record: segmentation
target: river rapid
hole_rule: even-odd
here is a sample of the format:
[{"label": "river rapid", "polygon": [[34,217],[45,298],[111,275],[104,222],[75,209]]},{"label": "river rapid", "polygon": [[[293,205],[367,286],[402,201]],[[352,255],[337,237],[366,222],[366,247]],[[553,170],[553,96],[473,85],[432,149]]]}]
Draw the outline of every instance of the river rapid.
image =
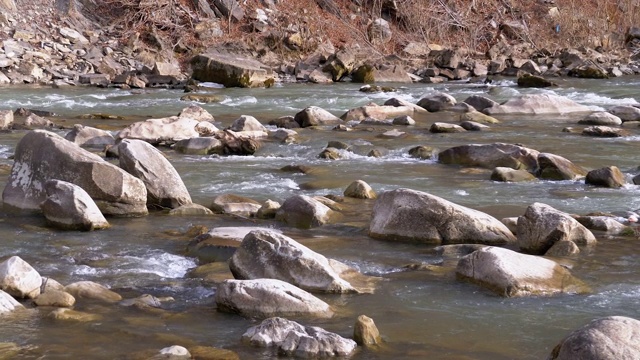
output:
[{"label": "river rapid", "polygon": [[[110,218],[111,229],[91,232],[69,232],[47,229],[42,216],[20,215],[4,210],[0,219],[0,260],[17,254],[42,274],[65,284],[88,279],[105,285],[129,299],[145,294],[176,299],[154,312],[129,307],[80,301],[75,309],[101,315],[101,320],[85,323],[56,322],[45,316],[54,309],[33,307],[4,317],[0,329],[0,342],[14,342],[24,348],[16,358],[33,359],[125,359],[136,353],[174,345],[219,347],[236,351],[242,359],[272,359],[275,354],[240,343],[241,334],[259,321],[215,311],[215,283],[190,274],[199,261],[184,254],[190,237],[182,234],[193,226],[264,226],[276,228],[317,252],[355,267],[365,274],[383,277],[373,295],[317,295],[337,310],[332,319],[294,319],[305,325],[316,325],[350,338],[356,317],[362,313],[374,319],[386,343],[377,350],[359,350],[352,359],[544,359],[565,335],[595,318],[612,315],[640,318],[640,248],[637,237],[615,237],[596,232],[599,242],[576,257],[560,260],[592,288],[591,294],[504,299],[476,286],[455,281],[455,260],[436,256],[431,246],[373,240],[366,235],[373,201],[346,199],[340,222],[309,230],[292,229],[278,222],[217,215],[208,217],[171,217],[160,211],[135,219]],[[624,125],[633,135],[622,138],[593,138],[562,131],[565,127],[581,128],[574,116],[497,117],[502,121],[486,131],[436,135],[427,131],[435,121],[456,122],[459,114],[435,113],[415,117],[416,126],[357,126],[353,132],[299,129],[299,140],[295,145],[266,142],[254,156],[189,156],[162,149],[182,177],[194,201],[207,206],[215,196],[230,193],[262,201],[270,199],[280,202],[293,195],[340,195],[353,180],[365,180],[377,193],[402,187],[428,192],[464,206],[483,211],[498,218],[522,215],[532,202],[542,202],[569,213],[609,212],[621,215],[640,208],[640,186],[632,185],[630,178],[640,173],[637,153],[640,148],[640,129],[635,125]],[[356,84],[317,85],[287,84],[268,89],[223,89],[212,86],[210,91],[224,97],[222,103],[198,104],[215,116],[217,127],[224,128],[241,114],[252,115],[264,124],[280,116],[291,115],[313,104],[339,116],[351,108],[396,97],[415,103],[426,94],[443,90],[461,101],[473,93],[502,101],[522,93],[551,92],[568,97],[595,110],[623,104],[638,104],[640,77],[605,80],[558,79],[559,87],[551,90],[517,88],[511,79],[496,80],[492,85],[455,83],[437,85],[415,84],[398,88],[398,92],[370,94],[359,92]],[[57,89],[0,87],[1,109],[29,108],[54,112],[53,122],[68,129],[76,122],[115,131],[136,120],[174,115],[189,104],[179,100],[183,92],[163,89],[131,90],[88,88]],[[536,181],[528,183],[497,183],[489,180],[490,171],[449,166],[408,157],[408,149],[421,144],[443,150],[456,145],[495,142],[517,143],[544,152],[558,154],[588,169],[615,165],[628,175],[629,184],[620,190],[586,186],[583,181]],[[0,164],[12,165],[11,156],[24,130],[0,134]],[[316,158],[330,140],[340,140],[353,146],[341,160],[329,161]],[[306,175],[279,171],[284,165],[308,165],[314,170]],[[121,115],[124,119],[98,120],[78,117],[90,113]],[[407,133],[405,137],[389,139],[378,136],[392,127]],[[418,263],[436,265],[432,270],[408,271],[405,266]],[[384,154],[379,159],[366,156],[372,148]],[[7,169],[0,177],[0,186],[5,186]],[[63,135],[69,130],[54,130]]]}]

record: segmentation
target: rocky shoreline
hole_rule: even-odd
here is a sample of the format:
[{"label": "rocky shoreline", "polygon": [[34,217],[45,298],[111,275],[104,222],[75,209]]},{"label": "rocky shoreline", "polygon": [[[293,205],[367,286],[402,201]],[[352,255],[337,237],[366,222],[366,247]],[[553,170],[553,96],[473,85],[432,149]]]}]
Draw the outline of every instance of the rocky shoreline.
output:
[{"label": "rocky shoreline", "polygon": [[[485,53],[479,53],[463,48],[450,48],[440,45],[414,42],[408,43],[400,53],[384,57],[376,54],[366,47],[336,48],[329,42],[319,44],[299,61],[292,61],[258,45],[235,44],[218,46],[186,58],[187,62],[182,66],[174,57],[155,52],[140,34],[126,40],[116,39],[116,29],[98,26],[77,15],[60,1],[50,7],[42,5],[16,12],[3,12],[0,21],[2,38],[0,58],[0,84],[10,85],[29,84],[58,87],[71,86],[90,86],[132,88],[152,88],[157,87],[196,90],[199,81],[220,83],[228,87],[272,86],[276,82],[296,82],[329,83],[344,81],[368,83],[408,83],[412,82],[439,83],[451,81],[487,82],[494,76],[516,76],[526,73],[551,78],[561,76],[598,79],[640,74],[640,29],[630,28],[622,46],[616,50],[606,50],[602,47],[569,49],[540,49],[504,36]],[[394,36],[388,23],[382,19],[377,19],[369,30],[376,37],[388,38]]]}]

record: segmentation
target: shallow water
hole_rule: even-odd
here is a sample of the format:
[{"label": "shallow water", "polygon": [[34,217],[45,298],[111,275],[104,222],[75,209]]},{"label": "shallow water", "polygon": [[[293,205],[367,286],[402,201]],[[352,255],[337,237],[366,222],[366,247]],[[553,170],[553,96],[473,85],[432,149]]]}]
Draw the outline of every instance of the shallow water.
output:
[{"label": "shallow water", "polygon": [[[208,227],[254,225],[275,227],[314,250],[355,267],[364,273],[384,278],[373,295],[319,295],[337,310],[334,319],[296,319],[305,324],[314,324],[350,337],[356,317],[363,313],[374,319],[386,342],[379,351],[360,350],[353,359],[544,359],[563,336],[594,318],[609,315],[639,317],[640,291],[640,250],[635,239],[598,235],[599,244],[566,262],[574,274],[592,287],[592,294],[505,300],[475,286],[455,281],[455,260],[435,256],[432,246],[386,242],[371,239],[365,234],[373,202],[347,200],[341,223],[305,231],[288,228],[277,222],[224,217],[170,217],[158,212],[139,219],[110,219],[111,229],[87,233],[64,232],[47,229],[41,217],[2,213],[0,220],[0,259],[18,254],[43,274],[64,283],[89,279],[107,285],[128,299],[147,293],[158,297],[171,296],[176,301],[163,303],[163,312],[152,312],[126,307],[80,301],[75,309],[101,315],[103,319],[88,323],[61,323],[45,318],[52,308],[35,308],[5,317],[0,326],[0,339],[25,347],[17,358],[50,359],[75,358],[109,359],[124,358],[139,351],[158,350],[169,345],[221,347],[237,351],[243,359],[270,359],[275,354],[240,344],[240,335],[257,321],[215,311],[214,285],[188,275],[198,261],[184,254],[189,238],[166,234],[201,224]],[[409,158],[406,150],[416,145],[429,145],[441,150],[460,144],[501,142],[520,143],[537,150],[561,155],[588,169],[616,165],[630,177],[638,173],[637,149],[640,145],[640,130],[634,126],[626,128],[634,135],[624,139],[595,139],[561,131],[568,126],[579,128],[574,117],[511,117],[487,131],[456,134],[430,134],[427,129],[434,121],[456,121],[454,114],[432,114],[416,117],[416,127],[394,127],[408,134],[401,139],[383,139],[376,136],[393,127],[360,126],[350,133],[301,129],[299,143],[288,145],[267,143],[252,157],[185,156],[163,149],[185,182],[195,202],[207,205],[216,194],[231,193],[257,199],[282,201],[294,194],[321,195],[340,194],[352,180],[363,179],[378,192],[404,187],[427,192],[498,217],[520,216],[531,202],[542,202],[571,213],[632,211],[640,208],[640,187],[631,184],[622,189],[598,189],[573,181],[508,184],[489,181],[489,172],[472,170]],[[389,94],[364,94],[357,91],[359,85],[285,85],[270,89],[210,89],[226,98],[222,103],[201,105],[216,117],[217,125],[226,126],[239,114],[253,115],[264,123],[279,116],[292,115],[308,105],[320,106],[339,116],[350,108],[395,97],[414,102],[434,90],[449,92],[460,101],[472,94],[488,95],[499,102],[520,93],[548,91],[516,88],[511,80],[502,80],[490,87],[458,83],[434,86],[411,85]],[[0,88],[0,104],[7,109],[22,107],[56,112],[54,122],[67,128],[77,122],[113,129],[121,128],[137,118],[173,116],[188,104],[179,100],[182,93],[171,90],[152,90]],[[596,109],[636,102],[638,77],[599,81],[557,79],[561,86],[553,91]],[[352,145],[354,152],[335,162],[316,159],[329,140],[340,140]],[[0,164],[11,164],[10,157],[24,131],[0,134]],[[278,170],[289,164],[305,164],[315,169],[308,175],[285,173]],[[127,117],[123,120],[88,120],[78,118],[79,114],[106,113]],[[442,264],[441,271],[407,271],[403,266],[414,263]],[[365,156],[373,147],[384,152],[382,159]]]}]

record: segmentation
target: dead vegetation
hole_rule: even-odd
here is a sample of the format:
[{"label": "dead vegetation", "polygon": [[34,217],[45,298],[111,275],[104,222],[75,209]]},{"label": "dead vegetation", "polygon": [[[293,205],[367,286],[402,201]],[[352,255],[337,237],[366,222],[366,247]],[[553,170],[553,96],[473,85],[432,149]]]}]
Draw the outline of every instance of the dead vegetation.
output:
[{"label": "dead vegetation", "polygon": [[[498,0],[312,0],[280,1],[268,12],[269,24],[258,32],[255,26],[255,14],[258,9],[266,9],[261,0],[248,0],[237,3],[247,14],[241,21],[232,21],[231,15],[217,20],[225,36],[213,37],[194,37],[195,26],[207,17],[199,11],[196,0],[103,0],[101,9],[108,24],[118,24],[124,39],[135,33],[151,35],[142,37],[147,43],[166,42],[175,53],[177,49],[198,51],[221,42],[244,42],[263,52],[271,51],[281,58],[294,58],[313,51],[322,43],[329,41],[337,48],[356,45],[369,47],[379,54],[397,54],[410,42],[438,44],[444,47],[464,47],[470,50],[483,53],[499,41],[527,43],[537,49],[554,49],[583,46],[613,49],[621,47],[625,32],[632,26],[640,26],[640,0],[557,0],[552,4],[548,1]],[[367,27],[375,18],[384,18],[391,23],[393,36],[388,42],[372,44],[367,34]]]}]

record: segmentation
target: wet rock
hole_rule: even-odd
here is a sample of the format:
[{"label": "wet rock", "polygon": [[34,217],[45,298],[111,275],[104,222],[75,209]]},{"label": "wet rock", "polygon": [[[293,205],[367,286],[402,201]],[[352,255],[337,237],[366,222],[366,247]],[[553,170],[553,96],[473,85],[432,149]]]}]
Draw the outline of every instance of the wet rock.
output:
[{"label": "wet rock", "polygon": [[83,147],[104,147],[116,144],[113,136],[110,132],[103,130],[79,124],[75,124],[72,130],[65,135],[65,139]]},{"label": "wet rock", "polygon": [[354,328],[354,333],[353,338],[356,343],[361,346],[368,346],[380,344],[382,341],[379,331],[376,326],[372,319],[364,315],[360,315],[357,319]]},{"label": "wet rock", "polygon": [[489,126],[479,123],[471,121],[465,121],[460,123],[460,125],[464,130],[469,131],[484,131],[490,128]]},{"label": "wet rock", "polygon": [[174,150],[178,152],[183,154],[194,155],[200,155],[223,154],[223,145],[221,141],[213,137],[197,137],[193,138],[181,140],[175,143]]},{"label": "wet rock", "polygon": [[271,219],[276,217],[277,211],[281,208],[281,204],[275,201],[269,199],[265,201],[257,212],[256,217],[260,219]]},{"label": "wet rock", "polygon": [[267,130],[255,117],[246,115],[241,115],[238,119],[234,120],[234,121],[229,129],[236,132],[245,131],[254,131],[267,132]]},{"label": "wet rock", "polygon": [[[479,95],[471,95],[463,101],[463,102],[468,104],[475,108],[479,112],[483,111],[484,109],[499,105],[500,104],[486,97]],[[478,120],[473,120],[476,121]]]},{"label": "wet rock", "polygon": [[190,118],[173,116],[167,118],[151,119],[131,124],[119,132],[116,137],[117,141],[125,139],[133,139],[142,140],[154,145],[164,142],[169,142],[174,143],[181,140],[195,138],[201,136],[210,136],[218,130],[214,125],[207,121],[200,121]]},{"label": "wet rock", "polygon": [[204,234],[198,235],[190,241],[187,247],[187,253],[191,256],[197,257],[201,263],[226,261],[232,257],[236,250],[240,245],[245,236],[252,231],[261,230],[271,230],[267,228],[255,227],[217,227]]},{"label": "wet rock", "polygon": [[548,249],[544,256],[557,257],[567,257],[575,255],[580,253],[580,248],[572,241],[566,240],[562,240],[554,243],[549,250]]},{"label": "wet rock", "polygon": [[35,304],[38,306],[43,306],[66,307],[72,307],[75,303],[75,298],[70,294],[64,291],[54,290],[47,290],[34,299]]},{"label": "wet rock", "polygon": [[259,202],[249,198],[232,194],[224,194],[215,197],[212,202],[209,208],[215,213],[232,214],[243,216],[254,216],[256,212],[260,209],[261,205]]},{"label": "wet rock", "polygon": [[426,146],[417,146],[410,149],[409,149],[408,153],[411,157],[425,160],[429,160],[434,159],[437,150],[434,148]]},{"label": "wet rock", "polygon": [[398,189],[380,194],[374,206],[369,229],[369,235],[375,238],[438,244],[476,243],[491,245],[498,245],[514,242],[515,238],[509,229],[498,220],[482,212],[464,207],[427,193],[406,189]]},{"label": "wet rock", "polygon": [[544,295],[552,295],[560,293],[584,293],[588,291],[586,285],[576,278],[565,268],[551,260],[537,256],[521,254],[507,249],[496,247],[486,247],[462,258],[457,265],[456,274],[459,279],[475,283],[496,293],[501,296],[508,297],[516,297]]},{"label": "wet rock", "polygon": [[444,93],[436,93],[431,95],[424,97],[418,101],[417,105],[431,112],[436,112],[450,109],[452,107],[457,103],[456,99],[452,96],[448,94]]},{"label": "wet rock", "polygon": [[585,179],[585,183],[590,185],[601,186],[599,187],[618,188],[623,187],[626,183],[625,175],[615,166],[611,166],[593,170],[588,172]]},{"label": "wet rock", "polygon": [[585,176],[587,172],[585,169],[560,156],[548,153],[539,153],[538,160],[539,167],[538,176],[540,179],[551,180],[574,180],[579,177]]},{"label": "wet rock", "polygon": [[415,104],[401,99],[396,98],[392,98],[386,101],[385,101],[383,105],[401,107],[408,107],[412,108],[414,113],[419,114],[425,114],[429,113],[426,109]]},{"label": "wet rock", "polygon": [[361,275],[354,269],[340,262],[325,257],[311,250],[288,237],[270,230],[251,231],[243,240],[240,246],[229,262],[230,269],[236,279],[252,279],[271,278],[284,281],[310,292],[343,293],[359,292],[359,290],[347,280]]},{"label": "wet rock", "polygon": [[151,206],[157,206],[169,208],[175,208],[192,202],[190,195],[180,176],[172,165],[164,156],[161,152],[147,142],[139,140],[125,139],[118,144],[119,152],[119,163],[121,168],[138,178],[144,183],[147,190],[147,204]]},{"label": "wet rock", "polygon": [[238,354],[230,350],[211,347],[203,346],[194,346],[188,348],[194,360],[240,360]]},{"label": "wet rock", "polygon": [[565,97],[549,94],[527,94],[515,97],[499,105],[484,109],[483,112],[488,115],[495,115],[499,114],[512,115],[522,114],[527,115],[554,114],[589,113],[593,111],[587,106],[581,105]]},{"label": "wet rock", "polygon": [[304,228],[309,228],[321,226],[330,222],[335,213],[328,207],[317,200],[305,195],[295,195],[285,200],[281,207],[276,214],[276,220],[281,221],[293,227]]},{"label": "wet rock", "polygon": [[610,111],[608,112],[620,118],[623,122],[632,121],[640,121],[640,108],[632,106],[622,105],[620,106],[616,106],[608,110]]},{"label": "wet rock", "polygon": [[19,298],[27,298],[32,299],[36,297],[40,294],[40,288],[42,283],[42,279],[40,275],[33,267],[18,256],[13,256],[0,263],[0,289],[12,296]]},{"label": "wet rock", "polygon": [[539,152],[519,145],[499,143],[479,145],[473,144],[453,147],[443,151],[438,154],[438,161],[444,164],[451,164],[492,169],[499,167],[507,167],[518,170],[520,169],[535,173],[538,169],[538,160]]},{"label": "wet rock", "polygon": [[19,309],[23,309],[24,307],[23,305],[18,302],[10,295],[4,291],[0,289],[0,314],[4,314]]},{"label": "wet rock", "polygon": [[519,87],[534,88],[543,88],[557,86],[557,84],[540,76],[532,75],[528,73],[525,73],[517,78],[517,83]]},{"label": "wet rock", "polygon": [[35,114],[30,114],[24,121],[23,125],[28,129],[46,128],[50,128],[54,127],[54,123],[47,119],[43,117],[41,117]]},{"label": "wet rock", "polygon": [[516,170],[511,168],[503,167],[498,167],[493,170],[490,179],[494,181],[509,182],[519,182],[532,181],[537,178],[526,170]]},{"label": "wet rock", "polygon": [[114,303],[122,300],[122,297],[118,294],[97,283],[90,281],[79,281],[65,286],[64,291],[65,291],[73,296],[77,299],[88,299],[97,300],[109,303]]},{"label": "wet rock", "polygon": [[6,130],[10,128],[13,125],[14,119],[13,111],[9,110],[3,110],[1,111],[0,112],[0,130]]},{"label": "wet rock", "polygon": [[381,106],[373,103],[368,105],[352,109],[351,109],[341,116],[341,119],[345,121],[362,121],[368,119],[372,119],[380,121],[394,118],[402,115],[412,116],[414,113],[414,108],[407,106],[393,106],[383,105]]},{"label": "wet rock", "polygon": [[45,189],[47,196],[46,200],[40,205],[48,224],[64,230],[80,230],[87,231],[108,228],[109,224],[95,203],[87,193],[80,187],[71,183],[57,180],[50,180],[45,183]]},{"label": "wet rock", "polygon": [[247,135],[243,132],[236,133],[231,130],[224,130],[224,131],[216,133],[216,137],[223,143],[222,153],[225,155],[253,155],[260,147],[260,143],[250,135]]},{"label": "wet rock", "polygon": [[577,123],[587,125],[617,126],[622,125],[622,121],[619,117],[612,114],[608,112],[604,112],[600,111],[601,112],[595,112],[588,115]]},{"label": "wet rock", "polygon": [[327,111],[319,107],[314,106],[310,106],[295,114],[294,121],[299,124],[303,128],[313,126],[317,126],[334,125],[342,123],[341,119]]},{"label": "wet rock", "polygon": [[590,230],[594,230],[603,231],[613,234],[620,234],[628,230],[630,228],[614,218],[606,216],[578,216],[574,218],[581,224]]},{"label": "wet rock", "polygon": [[467,132],[464,128],[459,125],[447,123],[439,122],[433,123],[429,130],[432,133],[452,133]]},{"label": "wet rock", "polygon": [[640,358],[640,344],[637,340],[640,336],[640,321],[632,318],[619,316],[611,316],[597,319],[574,331],[559,343],[552,351],[548,359],[551,360],[572,360],[576,359],[587,360],[616,359],[635,359]]},{"label": "wet rock", "polygon": [[208,111],[201,107],[193,104],[189,106],[181,110],[181,111],[178,115],[179,118],[188,118],[196,120],[202,122],[202,121],[213,122],[215,118]]},{"label": "wet rock", "polygon": [[577,221],[567,214],[557,210],[548,205],[540,203],[534,203],[527,208],[524,215],[518,218],[517,229],[517,241],[520,249],[525,252],[530,254],[541,255],[545,254],[556,242],[564,240],[572,241],[578,245],[588,245],[595,244],[597,241],[594,235],[586,228]]},{"label": "wet rock", "polygon": [[406,115],[402,115],[393,119],[392,123],[393,125],[408,126],[412,126],[416,124],[416,121],[410,116]]},{"label": "wet rock", "polygon": [[356,350],[357,346],[356,342],[352,340],[344,338],[334,333],[328,332],[318,327],[306,327],[292,321],[282,318],[275,317],[264,320],[261,324],[250,328],[242,335],[242,341],[255,346],[262,347],[277,348],[278,353],[289,356],[304,357],[345,357],[350,355]]},{"label": "wet rock", "polygon": [[377,196],[374,190],[365,182],[361,180],[358,180],[353,182],[346,188],[344,192],[344,196],[347,197],[362,199],[375,199]]},{"label": "wet rock", "polygon": [[613,137],[623,137],[632,135],[628,130],[606,126],[591,126],[583,129],[582,134],[587,136],[612,138]]},{"label": "wet rock", "polygon": [[465,256],[472,253],[477,250],[482,249],[488,245],[474,244],[454,244],[452,245],[446,245],[438,246],[434,248],[436,255],[446,257],[460,257]]},{"label": "wet rock", "polygon": [[83,312],[77,311],[65,308],[59,308],[50,313],[47,317],[56,320],[86,322],[100,321],[103,318],[99,315]]},{"label": "wet rock", "polygon": [[255,280],[226,280],[219,284],[216,291],[215,299],[218,310],[236,313],[246,317],[266,318],[276,316],[290,317],[295,316],[310,316],[324,318],[330,318],[333,314],[328,304],[309,293],[281,280],[271,279],[259,279]]},{"label": "wet rock", "polygon": [[377,136],[377,137],[385,139],[392,139],[404,137],[408,134],[407,133],[396,129],[394,129],[385,132]]},{"label": "wet rock", "polygon": [[190,101],[207,104],[212,103],[220,103],[226,99],[224,96],[215,94],[208,94],[194,93],[184,95],[180,97],[180,101]]},{"label": "wet rock", "polygon": [[288,144],[297,142],[298,137],[298,133],[294,130],[288,129],[278,129],[274,131],[269,131],[268,135],[269,139],[273,139],[282,143]]},{"label": "wet rock", "polygon": [[273,85],[274,81],[274,74],[268,67],[256,60],[230,54],[210,53],[195,56],[191,61],[193,72],[191,77],[195,80],[205,82],[213,82],[222,84],[226,87],[269,87]]},{"label": "wet rock", "polygon": [[182,205],[169,211],[168,215],[177,216],[204,216],[213,215],[212,211],[206,207],[195,203],[188,204]]}]

